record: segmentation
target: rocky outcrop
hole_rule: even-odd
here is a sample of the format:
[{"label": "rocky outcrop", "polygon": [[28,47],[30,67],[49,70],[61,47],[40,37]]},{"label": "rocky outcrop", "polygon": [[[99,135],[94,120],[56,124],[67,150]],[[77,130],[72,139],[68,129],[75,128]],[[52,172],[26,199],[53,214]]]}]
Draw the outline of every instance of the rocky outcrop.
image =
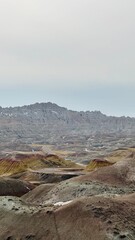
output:
[{"label": "rocky outcrop", "polygon": [[74,135],[76,134],[80,136],[83,135],[112,133],[125,134],[135,134],[135,118],[125,117],[108,117],[99,111],[94,111],[80,112],[68,110],[55,104],[49,103],[36,103],[36,104],[20,107],[0,108],[0,139],[3,142],[12,141],[10,140],[32,143],[33,141],[38,142],[52,142],[63,141],[62,138],[64,136]]}]

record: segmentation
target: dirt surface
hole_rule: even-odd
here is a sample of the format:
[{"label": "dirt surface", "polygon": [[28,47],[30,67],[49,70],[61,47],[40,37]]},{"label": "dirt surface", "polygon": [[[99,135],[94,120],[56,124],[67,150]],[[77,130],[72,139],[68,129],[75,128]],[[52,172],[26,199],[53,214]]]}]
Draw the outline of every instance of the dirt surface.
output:
[{"label": "dirt surface", "polygon": [[[32,201],[35,203],[39,203],[43,205],[46,203],[50,204],[55,203],[61,201],[69,201],[83,196],[88,197],[98,195],[102,195],[108,197],[114,195],[130,194],[135,192],[135,161],[131,159],[126,161],[121,161],[111,166],[101,168],[94,171],[86,174],[83,176],[76,177],[69,180],[64,181],[57,184],[46,194],[46,187],[44,195],[42,191],[42,198],[40,192],[40,188],[38,187],[33,191],[23,196],[24,199],[29,202]],[[42,189],[43,192],[44,185]],[[36,193],[36,198],[35,196]]]},{"label": "dirt surface", "polygon": [[31,184],[27,182],[19,180],[7,178],[5,177],[2,178],[1,176],[0,181],[0,196],[21,196],[25,194],[34,188],[34,185]]},{"label": "dirt surface", "polygon": [[101,183],[105,183],[110,185],[113,186],[135,186],[135,158],[131,158],[129,159],[125,159],[114,164],[114,165],[98,169],[97,170],[92,172],[89,174],[75,179],[75,181],[85,182],[88,181],[93,180]]},{"label": "dirt surface", "polygon": [[[131,156],[112,165],[95,170],[89,173],[85,172],[85,174],[78,177],[74,177],[68,180],[62,181],[60,183],[46,184],[42,184],[25,194],[21,198],[5,196],[0,197],[0,240],[81,240],[135,240],[135,158]],[[74,173],[74,169],[62,169],[56,169],[56,175],[59,175],[60,172],[69,174]],[[44,172],[44,174],[53,174],[54,169],[51,169]],[[42,170],[40,170],[38,174],[42,174]]]},{"label": "dirt surface", "polygon": [[27,239],[36,240],[78,240],[117,240],[124,239],[126,240],[131,239],[131,240],[135,239],[135,226],[134,222],[135,216],[135,194],[131,195],[126,195],[125,198],[121,197],[110,198],[98,197],[82,198],[72,202],[64,206],[60,207],[53,206],[39,207],[34,206],[25,204],[25,202],[17,198],[13,197],[0,197],[0,240],[29,240]]}]

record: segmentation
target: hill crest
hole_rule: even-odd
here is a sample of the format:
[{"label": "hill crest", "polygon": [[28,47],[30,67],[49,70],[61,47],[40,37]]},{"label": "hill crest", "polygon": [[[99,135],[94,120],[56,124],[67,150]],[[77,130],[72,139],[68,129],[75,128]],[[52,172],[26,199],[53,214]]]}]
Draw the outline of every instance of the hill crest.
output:
[{"label": "hill crest", "polygon": [[47,103],[37,103],[26,106],[18,107],[0,108],[0,140],[3,142],[11,141],[9,142],[21,141],[25,143],[39,142],[42,143],[49,143],[49,144],[54,142],[61,143],[66,137],[71,138],[77,136],[91,136],[99,134],[102,135],[106,134],[125,135],[135,135],[135,118],[125,117],[115,117],[107,116],[99,111],[81,111],[79,112],[75,111],[66,109],[68,108],[61,107],[53,103],[49,102]]}]

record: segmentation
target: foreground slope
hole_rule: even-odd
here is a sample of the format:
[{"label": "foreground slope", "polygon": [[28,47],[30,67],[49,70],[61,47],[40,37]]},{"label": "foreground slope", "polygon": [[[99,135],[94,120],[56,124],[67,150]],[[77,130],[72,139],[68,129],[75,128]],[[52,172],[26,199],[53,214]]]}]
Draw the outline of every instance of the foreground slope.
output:
[{"label": "foreground slope", "polygon": [[91,172],[85,172],[85,174],[59,183],[47,184],[43,184],[37,187],[25,194],[20,198],[6,196],[0,197],[0,240],[64,240],[119,240],[123,239],[128,240],[135,240],[135,158],[134,153],[126,158],[112,165],[99,168]]},{"label": "foreground slope", "polygon": [[58,240],[62,239],[69,240],[106,240],[135,239],[135,194],[131,195],[128,195],[124,198],[121,197],[113,198],[96,197],[86,198],[79,199],[73,202],[62,207],[38,207],[26,205],[24,202],[16,198],[1,197],[0,200],[0,240],[7,240],[11,239],[16,240],[20,239],[25,240],[31,239],[32,240]]}]

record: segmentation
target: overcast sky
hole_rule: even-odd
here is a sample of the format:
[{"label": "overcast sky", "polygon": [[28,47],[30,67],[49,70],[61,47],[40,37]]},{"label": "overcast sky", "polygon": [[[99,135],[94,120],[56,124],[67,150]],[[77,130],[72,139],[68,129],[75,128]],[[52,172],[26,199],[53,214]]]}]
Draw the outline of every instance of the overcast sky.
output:
[{"label": "overcast sky", "polygon": [[110,115],[126,115],[135,116],[134,106],[135,100],[135,7],[135,0],[35,0],[0,0],[0,106],[13,106],[41,102],[51,101],[71,109],[80,110],[100,110],[104,113]]}]

